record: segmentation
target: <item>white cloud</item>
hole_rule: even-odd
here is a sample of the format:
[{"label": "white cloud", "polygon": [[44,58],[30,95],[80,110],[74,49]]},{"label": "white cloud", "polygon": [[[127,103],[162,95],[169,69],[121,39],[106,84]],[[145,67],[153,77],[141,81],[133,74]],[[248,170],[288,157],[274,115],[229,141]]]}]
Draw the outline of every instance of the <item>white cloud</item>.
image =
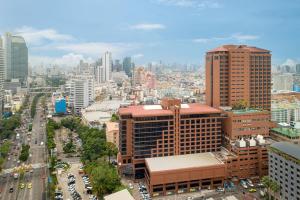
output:
[{"label": "white cloud", "polygon": [[153,24],[147,23],[143,23],[141,24],[137,24],[129,27],[132,29],[139,30],[154,30],[161,29],[165,29],[165,26],[163,24],[159,24],[155,23]]},{"label": "white cloud", "polygon": [[59,45],[55,47],[57,49],[72,52],[79,54],[94,56],[99,57],[107,51],[109,51],[113,53],[113,55],[117,56],[121,55],[138,47],[139,46],[138,44],[122,43],[108,43],[93,42],[89,43],[76,43]]},{"label": "white cloud", "polygon": [[82,60],[89,63],[95,62],[94,61],[92,58],[88,57],[84,57],[83,55],[79,54],[70,53],[59,57],[40,56],[36,56],[30,55],[29,57],[29,61],[30,65],[35,66],[42,66],[40,65],[46,66],[50,66],[57,65],[63,67],[74,67],[78,65],[81,59]]},{"label": "white cloud", "polygon": [[133,58],[134,59],[138,59],[144,57],[144,55],[142,54],[136,54],[132,56]]},{"label": "white cloud", "polygon": [[30,46],[39,45],[40,45],[47,42],[67,42],[73,40],[74,38],[73,36],[66,34],[61,34],[56,31],[57,30],[51,29],[36,29],[31,27],[25,26],[23,26],[23,27],[15,29],[14,32],[15,34],[23,36],[25,40]]},{"label": "white cloud", "polygon": [[240,41],[255,40],[259,39],[260,37],[257,35],[249,35],[245,34],[238,33],[234,34],[231,36],[232,38],[237,40]]},{"label": "white cloud", "polygon": [[221,6],[217,1],[209,0],[157,0],[158,3],[161,4],[173,6],[185,7],[200,8],[200,9],[205,8],[219,8]]},{"label": "white cloud", "polygon": [[297,66],[295,65],[299,63],[295,60],[288,58],[285,62],[281,64],[282,66],[286,65],[293,66],[291,67]]},{"label": "white cloud", "polygon": [[193,42],[198,43],[206,43],[210,42],[223,41],[234,40],[240,42],[245,42],[251,40],[256,40],[260,38],[260,36],[256,35],[243,34],[239,33],[235,33],[227,37],[221,37],[203,38],[199,38],[193,39]]}]

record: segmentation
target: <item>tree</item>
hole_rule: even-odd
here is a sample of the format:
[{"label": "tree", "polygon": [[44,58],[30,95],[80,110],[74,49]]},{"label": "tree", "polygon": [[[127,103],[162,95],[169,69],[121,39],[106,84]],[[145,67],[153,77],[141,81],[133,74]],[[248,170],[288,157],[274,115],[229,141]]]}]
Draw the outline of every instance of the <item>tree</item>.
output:
[{"label": "tree", "polygon": [[114,113],[113,115],[112,113],[111,121],[114,122],[118,121],[119,120],[119,116],[118,115]]},{"label": "tree", "polygon": [[97,195],[101,198],[106,194],[113,192],[115,189],[121,185],[120,178],[118,175],[116,168],[112,167],[108,163],[104,162],[100,162],[96,164],[92,164],[93,166],[94,167],[90,167],[91,181],[93,188]]},{"label": "tree", "polygon": [[22,145],[22,148],[21,153],[19,157],[19,160],[23,161],[23,162],[27,160],[29,156],[29,152],[30,146],[28,145]]},{"label": "tree", "polygon": [[236,102],[232,105],[232,109],[234,110],[238,110],[245,109],[249,107],[248,102],[245,100],[240,100]]},{"label": "tree", "polygon": [[106,142],[105,146],[106,152],[105,150],[107,157],[108,155],[109,161],[110,164],[110,160],[111,156],[116,156],[118,152],[118,150],[115,144],[111,142]]},{"label": "tree", "polygon": [[272,191],[274,195],[279,192],[280,188],[280,185],[275,181],[274,181],[267,176],[263,176],[265,177],[262,177],[262,182],[267,189],[268,191],[268,199],[271,199],[271,191]]}]

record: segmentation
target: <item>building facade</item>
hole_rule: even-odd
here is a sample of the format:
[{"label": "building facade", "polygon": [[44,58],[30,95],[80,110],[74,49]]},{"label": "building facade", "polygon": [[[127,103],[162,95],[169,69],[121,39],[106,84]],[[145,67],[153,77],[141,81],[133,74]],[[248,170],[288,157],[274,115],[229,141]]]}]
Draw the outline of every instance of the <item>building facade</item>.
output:
[{"label": "building facade", "polygon": [[[5,54],[4,50],[3,50],[0,45],[0,117],[2,117],[3,110],[4,106],[4,80],[5,76],[4,78],[5,62]],[[1,42],[1,37],[0,39],[0,44]]]},{"label": "building facade", "polygon": [[26,79],[27,81],[28,71],[28,49],[25,41],[23,37],[19,36],[14,36],[10,33],[5,33],[3,37],[3,40],[2,45],[5,52],[6,61],[5,70],[5,79],[8,80],[15,79],[19,79],[23,84]]},{"label": "building facade", "polygon": [[244,100],[248,103],[250,107],[270,110],[271,106],[271,55],[269,50],[243,45],[224,45],[206,53],[206,104],[214,107],[227,106],[231,106],[240,100]]},{"label": "building facade", "polygon": [[276,199],[289,200],[291,199],[300,200],[300,146],[292,144],[288,142],[277,142],[270,145],[269,154],[269,177],[280,185],[280,189],[279,196],[276,196]]},{"label": "building facade", "polygon": [[140,178],[144,176],[145,170],[145,158],[190,154],[221,151],[221,111],[206,105],[196,104],[181,104],[180,100],[176,99],[164,99],[160,105],[130,106],[119,109],[120,122],[119,127],[119,152],[118,159],[123,168],[125,173],[134,174],[135,178]]}]

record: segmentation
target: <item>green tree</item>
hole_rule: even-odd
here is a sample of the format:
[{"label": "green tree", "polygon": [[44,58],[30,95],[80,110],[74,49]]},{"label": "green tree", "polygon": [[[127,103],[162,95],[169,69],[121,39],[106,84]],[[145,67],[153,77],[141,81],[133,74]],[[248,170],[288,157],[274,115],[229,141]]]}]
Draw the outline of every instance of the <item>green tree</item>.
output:
[{"label": "green tree", "polygon": [[22,145],[22,148],[21,153],[19,157],[19,160],[23,161],[23,162],[27,160],[29,156],[29,152],[30,146],[28,145]]},{"label": "green tree", "polygon": [[280,189],[280,185],[275,181],[274,181],[267,176],[262,177],[262,180],[261,180],[264,185],[267,189],[268,193],[268,199],[271,199],[271,191],[274,195],[274,196],[278,193]]},{"label": "green tree", "polygon": [[116,156],[118,152],[118,150],[116,146],[116,145],[111,142],[106,142],[105,147],[106,151],[105,149],[106,155],[107,155],[109,159],[109,164],[110,162],[110,160],[112,156]]},{"label": "green tree", "polygon": [[111,121],[114,122],[118,121],[119,120],[119,116],[118,115],[114,113],[113,115],[112,113]]},{"label": "green tree", "polygon": [[112,193],[115,189],[121,185],[120,178],[118,175],[116,168],[112,167],[111,166],[111,165],[105,162],[100,162],[95,166],[91,168],[90,173],[92,179],[91,184],[92,182],[93,189],[100,198],[102,198],[106,194]]},{"label": "green tree", "polygon": [[232,105],[232,109],[237,110],[245,109],[249,107],[248,102],[245,100],[240,100],[236,102]]}]

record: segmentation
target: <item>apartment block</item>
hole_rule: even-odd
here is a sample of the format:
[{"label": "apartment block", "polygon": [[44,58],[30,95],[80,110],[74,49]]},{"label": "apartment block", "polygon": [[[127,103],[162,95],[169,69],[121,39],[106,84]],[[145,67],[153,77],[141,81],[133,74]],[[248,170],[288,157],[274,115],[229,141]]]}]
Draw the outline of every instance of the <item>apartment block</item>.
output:
[{"label": "apartment block", "polygon": [[240,100],[244,100],[248,103],[250,107],[259,109],[270,110],[271,106],[271,55],[269,50],[243,45],[224,45],[214,49],[206,53],[206,103],[212,107],[231,106]]}]

